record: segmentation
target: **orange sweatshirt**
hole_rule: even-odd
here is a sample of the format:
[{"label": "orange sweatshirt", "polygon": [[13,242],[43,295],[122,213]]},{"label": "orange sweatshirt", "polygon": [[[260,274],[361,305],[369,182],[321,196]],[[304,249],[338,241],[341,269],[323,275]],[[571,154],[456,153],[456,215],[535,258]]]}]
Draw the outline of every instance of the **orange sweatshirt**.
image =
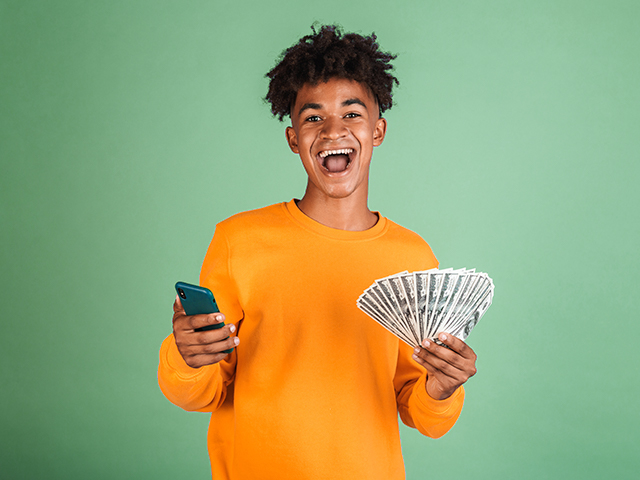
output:
[{"label": "orange sweatshirt", "polygon": [[465,395],[462,387],[446,400],[435,401],[425,392],[426,371],[411,359],[412,349],[356,308],[357,297],[376,279],[405,270],[422,270],[438,266],[429,246],[419,236],[382,217],[375,226],[367,231],[353,232],[328,228],[305,216],[292,201],[236,215],[218,224],[201,271],[200,284],[211,289],[226,320],[239,326],[240,345],[223,362],[194,370],[184,363],[171,334],[163,343],[160,352],[159,385],[168,399],[185,410],[212,412],[208,436],[208,446],[214,479],[347,479],[389,480],[405,478],[398,427],[398,412],[403,422],[431,437],[440,437],[452,427],[460,413]]}]

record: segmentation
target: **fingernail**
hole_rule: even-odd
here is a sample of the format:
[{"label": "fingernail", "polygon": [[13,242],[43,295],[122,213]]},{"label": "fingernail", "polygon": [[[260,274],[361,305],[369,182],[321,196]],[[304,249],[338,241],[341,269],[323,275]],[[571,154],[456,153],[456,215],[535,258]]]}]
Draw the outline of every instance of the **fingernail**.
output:
[{"label": "fingernail", "polygon": [[230,326],[230,332],[233,332],[231,333],[235,332],[236,329],[234,325],[232,323]]},{"label": "fingernail", "polygon": [[223,319],[221,315],[216,315],[215,318],[215,320],[219,323],[223,321]]},{"label": "fingernail", "polygon": [[414,354],[413,356],[412,354],[412,358],[415,360],[418,360],[418,356]]},{"label": "fingernail", "polygon": [[417,347],[414,349],[414,353],[416,354],[420,353],[420,349],[421,348]]},{"label": "fingernail", "polygon": [[439,336],[440,340],[444,341],[447,340],[447,335],[445,333],[441,333]]},{"label": "fingernail", "polygon": [[237,346],[240,342],[239,338],[238,337],[234,337],[234,341],[233,339],[235,345]]},{"label": "fingernail", "polygon": [[423,342],[424,347],[427,348],[430,346],[430,343],[426,338]]}]

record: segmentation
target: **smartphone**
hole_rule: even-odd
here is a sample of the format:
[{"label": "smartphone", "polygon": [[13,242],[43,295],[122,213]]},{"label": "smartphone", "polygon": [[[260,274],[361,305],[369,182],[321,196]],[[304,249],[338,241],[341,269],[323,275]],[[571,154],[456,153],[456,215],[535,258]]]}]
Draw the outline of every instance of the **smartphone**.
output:
[{"label": "smartphone", "polygon": [[[175,286],[176,291],[180,298],[183,307],[187,315],[206,314],[215,313],[219,312],[219,310],[212,292],[207,288],[182,282],[177,282]],[[195,329],[195,331],[205,331],[223,328],[225,323],[223,322]],[[231,353],[233,348],[226,350],[222,353]]]}]

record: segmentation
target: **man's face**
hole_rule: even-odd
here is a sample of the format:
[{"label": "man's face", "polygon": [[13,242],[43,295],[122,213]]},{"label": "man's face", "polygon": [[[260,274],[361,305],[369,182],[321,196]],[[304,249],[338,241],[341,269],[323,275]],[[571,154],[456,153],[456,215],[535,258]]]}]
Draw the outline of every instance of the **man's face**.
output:
[{"label": "man's face", "polygon": [[379,117],[378,105],[366,85],[350,80],[334,78],[326,82],[315,85],[306,84],[298,91],[296,100],[291,112],[292,127],[286,129],[287,140],[292,151],[299,154],[309,178],[307,195],[311,194],[315,197],[345,198],[355,193],[360,193],[366,197],[368,188],[368,175],[373,147],[382,144],[386,130],[386,121]]}]

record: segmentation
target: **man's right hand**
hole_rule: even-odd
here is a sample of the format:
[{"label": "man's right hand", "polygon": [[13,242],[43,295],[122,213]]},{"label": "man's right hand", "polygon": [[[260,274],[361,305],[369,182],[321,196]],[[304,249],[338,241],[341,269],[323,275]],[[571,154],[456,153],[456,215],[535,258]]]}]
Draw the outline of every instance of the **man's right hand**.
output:
[{"label": "man's right hand", "polygon": [[218,329],[205,331],[194,331],[196,329],[223,322],[225,318],[222,313],[203,314],[187,316],[181,303],[180,299],[177,295],[173,307],[173,332],[177,348],[184,360],[190,367],[195,368],[217,363],[229,354],[223,352],[239,345],[239,338],[231,335],[236,331],[235,325],[230,324]]}]

